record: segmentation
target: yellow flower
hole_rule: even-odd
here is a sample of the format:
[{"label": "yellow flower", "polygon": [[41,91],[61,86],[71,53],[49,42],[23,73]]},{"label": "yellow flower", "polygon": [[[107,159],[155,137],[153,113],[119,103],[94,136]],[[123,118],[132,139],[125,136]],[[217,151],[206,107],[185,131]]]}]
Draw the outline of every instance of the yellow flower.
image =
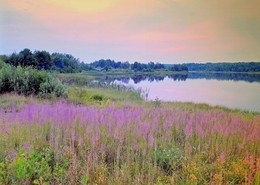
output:
[{"label": "yellow flower", "polygon": [[193,174],[192,174],[188,177],[192,180],[190,181],[197,181],[197,177]]},{"label": "yellow flower", "polygon": [[215,174],[214,177],[215,182],[220,183],[222,182],[223,178],[221,174]]}]

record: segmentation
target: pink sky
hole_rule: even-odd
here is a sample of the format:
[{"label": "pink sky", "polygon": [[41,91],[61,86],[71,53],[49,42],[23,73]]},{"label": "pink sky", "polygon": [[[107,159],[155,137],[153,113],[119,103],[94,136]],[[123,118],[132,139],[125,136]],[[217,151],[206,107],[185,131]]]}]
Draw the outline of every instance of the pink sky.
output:
[{"label": "pink sky", "polygon": [[0,47],[0,54],[7,54],[27,48],[33,50],[46,50],[50,52],[60,52],[69,53],[88,63],[102,58],[134,62],[137,61],[146,63],[152,61],[163,63],[206,62],[260,61],[260,0],[254,0],[247,1],[241,0],[215,0],[211,1],[203,0],[100,0],[43,0],[39,1],[31,0],[0,0],[0,36],[1,40]]}]

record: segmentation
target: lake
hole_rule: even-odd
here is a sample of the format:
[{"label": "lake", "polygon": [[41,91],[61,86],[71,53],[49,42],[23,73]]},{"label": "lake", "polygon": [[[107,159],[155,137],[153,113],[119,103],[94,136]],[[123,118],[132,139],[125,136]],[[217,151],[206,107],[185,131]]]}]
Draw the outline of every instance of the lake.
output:
[{"label": "lake", "polygon": [[124,76],[112,77],[107,76],[106,80],[111,83],[123,84],[137,88],[142,88],[146,92],[148,92],[148,99],[153,100],[158,99],[162,101],[178,101],[183,102],[206,103],[212,105],[218,105],[230,108],[236,108],[244,110],[260,112],[260,74],[239,74],[231,73],[233,74],[225,73],[191,73],[187,74],[180,74],[160,76],[161,75],[133,75],[129,77]]}]

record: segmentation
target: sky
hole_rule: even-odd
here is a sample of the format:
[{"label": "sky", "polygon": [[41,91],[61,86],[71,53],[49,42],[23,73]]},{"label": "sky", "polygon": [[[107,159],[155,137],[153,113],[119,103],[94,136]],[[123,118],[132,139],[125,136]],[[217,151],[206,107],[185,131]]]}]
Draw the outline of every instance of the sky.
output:
[{"label": "sky", "polygon": [[0,0],[0,54],[10,54],[14,52],[19,52],[25,48],[33,50],[43,50],[71,54],[82,61],[89,63],[101,59],[112,59],[116,61],[123,61],[147,63],[151,61],[163,63],[212,62],[239,62],[260,61],[260,0],[158,0]]}]

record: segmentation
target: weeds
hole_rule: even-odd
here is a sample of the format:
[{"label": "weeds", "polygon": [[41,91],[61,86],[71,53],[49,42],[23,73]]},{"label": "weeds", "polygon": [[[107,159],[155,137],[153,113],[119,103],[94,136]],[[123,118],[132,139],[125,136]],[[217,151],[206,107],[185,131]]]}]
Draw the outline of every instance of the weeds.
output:
[{"label": "weeds", "polygon": [[[259,148],[260,144],[260,131],[258,115],[246,116],[213,109],[190,112],[189,110],[161,105],[160,107],[123,106],[108,105],[104,107],[94,106],[75,105],[71,103],[58,101],[51,103],[30,103],[19,110],[10,112],[0,111],[0,170],[1,184],[41,184],[45,183],[70,184],[149,184],[169,184],[173,183],[180,184],[255,184],[259,182],[260,160]],[[102,94],[94,101],[99,101],[104,98]]]}]

